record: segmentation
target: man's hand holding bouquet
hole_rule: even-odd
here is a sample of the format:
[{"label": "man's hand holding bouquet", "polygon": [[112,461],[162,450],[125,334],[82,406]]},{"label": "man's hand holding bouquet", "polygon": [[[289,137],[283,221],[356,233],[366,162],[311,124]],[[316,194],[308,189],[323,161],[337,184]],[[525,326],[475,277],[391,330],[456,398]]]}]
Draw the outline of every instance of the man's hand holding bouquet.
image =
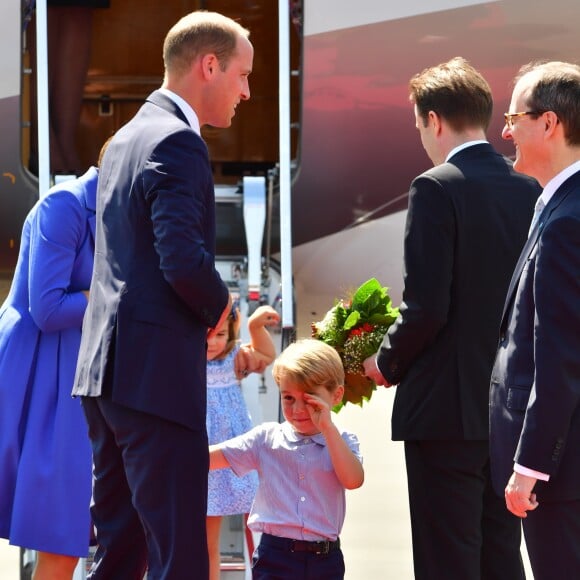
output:
[{"label": "man's hand holding bouquet", "polygon": [[370,399],[377,384],[365,375],[363,361],[376,353],[389,327],[398,317],[398,308],[393,308],[388,292],[388,288],[382,286],[376,279],[372,278],[360,286],[349,300],[339,300],[327,313],[322,321],[312,323],[312,337],[323,341],[334,348],[340,356],[345,370],[345,391],[343,402],[333,410],[338,411],[348,402],[360,405],[366,400]]}]

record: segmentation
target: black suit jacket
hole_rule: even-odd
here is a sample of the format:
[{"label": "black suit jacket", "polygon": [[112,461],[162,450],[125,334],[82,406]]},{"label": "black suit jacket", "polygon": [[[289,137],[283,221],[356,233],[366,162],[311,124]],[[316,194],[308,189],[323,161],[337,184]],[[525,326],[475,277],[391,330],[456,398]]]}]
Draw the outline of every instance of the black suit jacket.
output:
[{"label": "black suit jacket", "polygon": [[514,461],[524,466],[550,475],[550,482],[538,481],[535,491],[540,500],[568,500],[580,498],[580,462],[578,454],[580,447],[580,171],[564,182],[551,198],[522,252],[512,278],[501,323],[500,341],[492,377],[490,399],[490,444],[492,475],[495,490],[502,494],[513,470]]},{"label": "black suit jacket", "polygon": [[156,415],[195,429],[205,429],[206,367],[206,337],[208,328],[215,325],[228,300],[228,292],[215,267],[215,202],[211,167],[205,142],[191,129],[179,108],[163,92],[153,92],[133,119],[116,133],[106,152],[100,169],[97,205],[96,255],[88,308],[85,317],[73,395],[103,396],[127,407]]},{"label": "black suit jacket", "polygon": [[497,342],[499,323],[506,292],[515,263],[525,241],[535,202],[540,192],[537,182],[515,172],[510,161],[500,155],[488,144],[476,144],[460,151],[447,162],[431,169],[416,178],[411,185],[404,246],[404,293],[399,318],[389,330],[378,353],[377,364],[384,377],[397,386],[392,418],[392,436],[394,440],[486,440],[488,436],[488,406],[489,384]]}]

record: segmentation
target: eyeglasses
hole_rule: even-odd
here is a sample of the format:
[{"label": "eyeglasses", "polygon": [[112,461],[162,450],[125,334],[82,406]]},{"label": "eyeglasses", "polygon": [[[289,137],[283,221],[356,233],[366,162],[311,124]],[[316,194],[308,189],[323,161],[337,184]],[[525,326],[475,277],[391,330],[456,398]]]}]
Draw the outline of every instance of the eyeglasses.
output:
[{"label": "eyeglasses", "polygon": [[520,117],[528,115],[539,115],[543,113],[536,111],[526,111],[524,112],[508,113],[504,113],[505,124],[507,125],[509,129],[512,129],[514,125],[514,118]]}]

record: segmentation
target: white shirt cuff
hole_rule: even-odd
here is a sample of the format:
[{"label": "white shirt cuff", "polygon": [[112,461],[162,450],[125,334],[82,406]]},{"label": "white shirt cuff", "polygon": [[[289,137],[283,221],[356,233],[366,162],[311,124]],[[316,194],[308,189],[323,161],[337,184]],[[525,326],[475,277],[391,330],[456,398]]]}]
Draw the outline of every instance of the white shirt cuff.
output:
[{"label": "white shirt cuff", "polygon": [[544,473],[533,470],[515,463],[514,466],[514,471],[517,473],[538,479],[544,481],[549,481],[550,477],[549,475]]}]

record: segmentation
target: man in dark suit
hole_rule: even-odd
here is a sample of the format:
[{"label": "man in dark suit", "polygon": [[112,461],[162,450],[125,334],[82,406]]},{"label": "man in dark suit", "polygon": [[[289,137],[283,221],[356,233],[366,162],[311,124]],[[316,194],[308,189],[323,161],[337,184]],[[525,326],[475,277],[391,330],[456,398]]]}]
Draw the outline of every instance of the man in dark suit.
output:
[{"label": "man in dark suit", "polygon": [[367,374],[379,384],[398,385],[392,416],[392,440],[404,440],[412,529],[414,569],[416,579],[497,579],[514,580],[525,577],[520,554],[520,522],[505,509],[502,499],[493,493],[489,471],[488,425],[488,393],[502,307],[512,270],[526,238],[534,204],[539,192],[537,183],[514,172],[511,163],[495,151],[484,136],[492,114],[492,94],[486,81],[462,57],[425,70],[410,80],[410,91],[421,141],[435,167],[417,177],[411,185],[404,246],[404,294],[399,317],[388,332],[377,355],[364,362]]},{"label": "man in dark suit", "polygon": [[506,299],[500,330],[500,340],[491,381],[490,406],[490,438],[492,477],[497,493],[504,493],[508,509],[523,520],[524,535],[535,580],[577,578],[580,574],[580,178],[580,67],[570,63],[551,62],[526,65],[519,71],[502,137],[514,141],[516,148],[515,170],[535,177],[544,188],[538,202],[538,214],[515,269]]},{"label": "man in dark suit", "polygon": [[165,76],[162,88],[152,93],[132,120],[115,134],[105,155],[100,172],[97,211],[96,257],[73,394],[81,396],[94,453],[94,481],[92,515],[96,527],[98,547],[90,579],[141,579],[147,566],[149,579],[208,578],[208,559],[205,528],[209,458],[206,428],[206,339],[231,311],[230,293],[215,268],[215,227],[214,188],[207,148],[200,136],[200,126],[229,127],[237,105],[250,97],[248,79],[253,63],[253,48],[244,27],[219,14],[200,11],[185,16],[166,34],[163,50]]}]

